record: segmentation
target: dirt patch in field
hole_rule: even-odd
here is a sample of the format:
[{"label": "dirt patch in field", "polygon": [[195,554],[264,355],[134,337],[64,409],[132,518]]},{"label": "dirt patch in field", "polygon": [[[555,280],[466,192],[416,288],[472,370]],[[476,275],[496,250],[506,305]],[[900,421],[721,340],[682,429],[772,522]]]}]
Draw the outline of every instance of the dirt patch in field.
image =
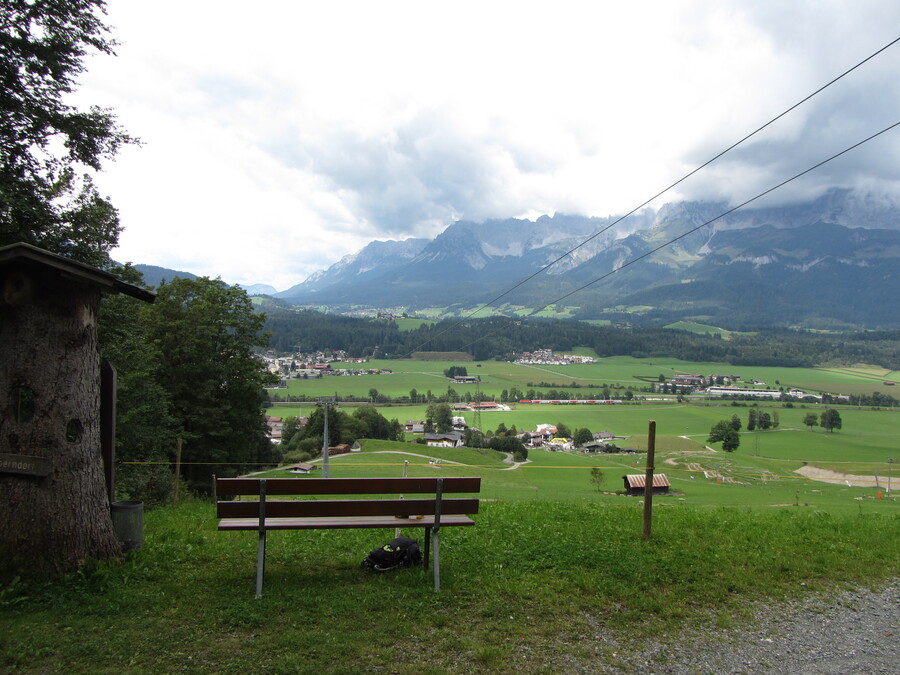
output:
[{"label": "dirt patch in field", "polygon": [[[794,471],[798,474],[817,481],[834,484],[842,484],[857,487],[869,487],[873,488],[878,487],[886,488],[886,478],[882,476],[878,478],[874,476],[847,474],[808,465]],[[898,479],[898,487],[900,487],[900,479]]]}]

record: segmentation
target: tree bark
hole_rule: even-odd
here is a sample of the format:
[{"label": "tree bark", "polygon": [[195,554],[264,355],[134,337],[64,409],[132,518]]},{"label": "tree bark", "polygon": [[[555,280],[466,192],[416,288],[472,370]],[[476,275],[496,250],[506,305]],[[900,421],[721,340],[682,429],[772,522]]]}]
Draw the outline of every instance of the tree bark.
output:
[{"label": "tree bark", "polygon": [[96,321],[100,300],[100,288],[64,279],[58,272],[29,265],[13,265],[0,271],[0,436],[0,454],[38,457],[51,466],[46,476],[0,472],[0,571],[3,575],[46,576],[74,570],[87,559],[108,559],[120,555],[120,548],[112,526],[100,452],[100,372]]}]

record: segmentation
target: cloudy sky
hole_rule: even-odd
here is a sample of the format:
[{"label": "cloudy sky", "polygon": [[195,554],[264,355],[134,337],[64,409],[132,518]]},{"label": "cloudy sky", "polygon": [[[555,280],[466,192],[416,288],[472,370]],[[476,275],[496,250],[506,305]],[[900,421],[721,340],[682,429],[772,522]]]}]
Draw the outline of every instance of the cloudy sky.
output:
[{"label": "cloudy sky", "polygon": [[[240,283],[268,283],[282,291],[373,240],[433,236],[455,220],[538,216],[557,212],[604,216],[626,212],[900,35],[900,4],[894,0],[677,0],[633,2],[339,1],[272,0],[255,4],[223,0],[108,0],[108,22],[120,44],[117,57],[92,56],[77,102],[115,107],[122,125],[144,143],[124,150],[97,180],[119,209],[124,231],[114,255],[118,260],[159,265]],[[740,202],[900,119],[900,42],[659,201],[710,199]],[[881,195],[900,195],[900,130],[895,130],[790,187],[777,197],[785,201],[813,196],[830,186],[861,187]]]}]

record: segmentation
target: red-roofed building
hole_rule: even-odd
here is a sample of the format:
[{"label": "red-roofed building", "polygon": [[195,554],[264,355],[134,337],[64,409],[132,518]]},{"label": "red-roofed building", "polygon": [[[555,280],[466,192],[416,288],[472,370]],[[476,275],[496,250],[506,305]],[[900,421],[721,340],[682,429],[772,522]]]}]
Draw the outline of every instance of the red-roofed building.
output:
[{"label": "red-roofed building", "polygon": [[[623,476],[625,489],[627,494],[633,496],[643,496],[645,491],[646,482],[646,478],[644,474],[638,474],[636,475],[627,475]],[[653,474],[653,494],[668,494],[670,487],[669,480],[665,474]]]}]

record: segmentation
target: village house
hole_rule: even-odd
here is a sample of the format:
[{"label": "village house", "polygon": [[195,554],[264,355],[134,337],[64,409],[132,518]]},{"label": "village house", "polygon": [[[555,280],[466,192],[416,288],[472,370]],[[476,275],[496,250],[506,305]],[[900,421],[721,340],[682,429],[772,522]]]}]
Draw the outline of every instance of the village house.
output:
[{"label": "village house", "polygon": [[427,446],[434,447],[460,447],[463,445],[462,434],[457,431],[442,433],[424,433],[424,439]]},{"label": "village house", "polygon": [[286,468],[292,473],[299,474],[308,474],[312,471],[318,468],[318,466],[314,464],[308,463],[298,463]]},{"label": "village house", "polygon": [[706,380],[703,375],[693,374],[679,374],[670,379],[670,384],[677,386],[688,387],[699,387],[704,385]]},{"label": "village house", "polygon": [[500,408],[499,404],[493,401],[485,401],[481,402],[473,402],[468,406],[474,410],[495,410]]},{"label": "village house", "polygon": [[267,434],[272,443],[280,443],[282,438],[283,428],[283,417],[278,417],[266,416],[265,420],[267,428]]},{"label": "village house", "polygon": [[480,381],[478,377],[472,376],[463,376],[457,375],[452,378],[453,382],[458,384],[475,383]]}]

